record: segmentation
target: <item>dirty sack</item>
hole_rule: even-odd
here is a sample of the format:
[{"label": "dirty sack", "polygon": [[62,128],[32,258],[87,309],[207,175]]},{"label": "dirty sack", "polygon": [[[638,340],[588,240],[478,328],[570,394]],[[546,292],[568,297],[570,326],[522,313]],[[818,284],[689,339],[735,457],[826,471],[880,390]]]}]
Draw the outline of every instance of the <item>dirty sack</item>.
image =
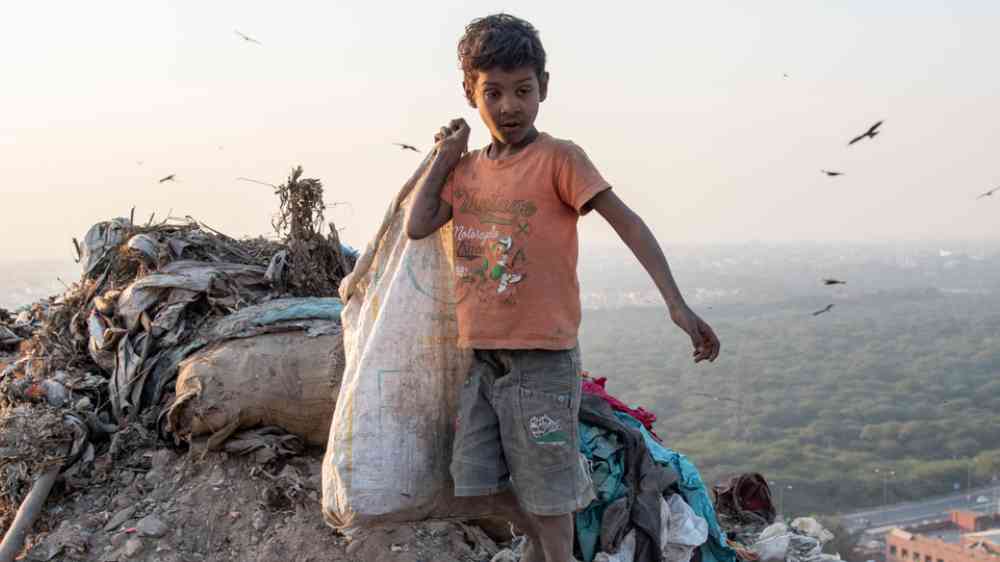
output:
[{"label": "dirty sack", "polygon": [[455,498],[449,470],[459,391],[471,361],[471,351],[457,347],[451,225],[447,225],[426,239],[410,240],[405,233],[404,222],[410,194],[428,166],[431,156],[427,157],[388,208],[383,224],[356,264],[354,271],[341,282],[340,295],[345,304],[342,316],[346,365],[323,463],[323,515],[330,525],[347,532],[363,526],[434,518],[473,517],[488,514],[478,498]]},{"label": "dirty sack", "polygon": [[207,327],[190,346],[203,346],[180,363],[176,383],[176,396],[166,413],[166,431],[186,440],[202,435],[209,435],[208,448],[217,450],[235,431],[260,426],[275,426],[314,445],[322,445],[326,443],[344,364],[339,318],[340,304],[337,298],[286,298],[248,307]]}]

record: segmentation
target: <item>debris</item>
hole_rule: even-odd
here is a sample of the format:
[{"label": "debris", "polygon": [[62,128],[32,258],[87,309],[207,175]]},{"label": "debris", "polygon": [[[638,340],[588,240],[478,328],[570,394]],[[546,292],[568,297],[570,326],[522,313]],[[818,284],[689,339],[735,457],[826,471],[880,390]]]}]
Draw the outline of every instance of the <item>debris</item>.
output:
[{"label": "debris", "polygon": [[140,535],[147,537],[161,537],[166,534],[169,528],[164,522],[154,515],[150,514],[140,520],[136,527]]},{"label": "debris", "polygon": [[317,179],[302,177],[303,171],[300,166],[293,170],[286,183],[274,188],[280,200],[279,212],[271,223],[287,249],[274,255],[268,267],[268,278],[279,293],[285,293],[295,296],[310,296],[331,297],[338,296],[339,280],[348,274],[353,267],[343,249],[335,226],[331,222],[328,236],[323,237],[321,233],[325,208],[322,183]]},{"label": "debris", "polygon": [[727,479],[713,486],[712,490],[717,513],[724,526],[745,528],[753,526],[758,533],[775,521],[776,515],[769,486],[765,478],[760,473],[744,473]]},{"label": "debris", "polygon": [[791,528],[797,532],[816,539],[822,544],[826,543],[834,539],[834,535],[826,529],[815,519],[811,517],[800,517],[791,522]]},{"label": "debris", "polygon": [[115,530],[131,518],[136,511],[136,507],[133,505],[119,510],[108,522],[103,528],[105,532],[110,532]]},{"label": "debris", "polygon": [[127,540],[124,547],[124,553],[127,557],[131,558],[135,556],[140,553],[143,547],[143,542],[138,537],[134,537]]},{"label": "debris", "polygon": [[11,524],[7,527],[3,540],[0,544],[0,562],[12,562],[17,554],[21,549],[28,533],[31,529],[43,506],[55,481],[59,471],[58,466],[51,467],[36,481],[20,506]]}]

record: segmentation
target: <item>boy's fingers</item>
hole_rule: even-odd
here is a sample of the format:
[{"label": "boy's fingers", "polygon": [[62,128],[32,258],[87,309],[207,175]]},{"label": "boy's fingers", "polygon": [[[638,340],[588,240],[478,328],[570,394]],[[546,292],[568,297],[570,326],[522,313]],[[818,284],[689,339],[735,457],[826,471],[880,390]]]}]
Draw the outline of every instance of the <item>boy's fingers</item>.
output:
[{"label": "boy's fingers", "polygon": [[462,127],[467,126],[464,119],[460,118],[451,120],[449,124],[449,128],[453,131],[459,131]]}]

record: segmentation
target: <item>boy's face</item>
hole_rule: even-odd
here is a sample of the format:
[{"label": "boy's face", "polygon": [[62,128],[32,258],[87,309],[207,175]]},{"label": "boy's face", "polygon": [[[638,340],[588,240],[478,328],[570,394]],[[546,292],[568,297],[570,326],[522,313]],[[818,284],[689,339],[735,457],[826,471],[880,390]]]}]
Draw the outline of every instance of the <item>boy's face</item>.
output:
[{"label": "boy's face", "polygon": [[544,101],[547,92],[548,72],[544,73],[541,82],[532,67],[523,67],[511,71],[495,68],[478,72],[474,90],[471,94],[472,105],[477,108],[484,123],[489,129],[494,140],[506,145],[517,145],[533,139],[536,133],[534,125],[540,102]]}]

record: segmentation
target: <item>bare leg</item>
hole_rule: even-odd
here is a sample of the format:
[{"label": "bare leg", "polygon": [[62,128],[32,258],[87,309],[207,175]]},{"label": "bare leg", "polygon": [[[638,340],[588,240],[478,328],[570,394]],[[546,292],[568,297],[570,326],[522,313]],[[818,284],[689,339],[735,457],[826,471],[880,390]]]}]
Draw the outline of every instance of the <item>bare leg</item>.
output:
[{"label": "bare leg", "polygon": [[566,515],[548,516],[530,515],[534,520],[537,534],[547,562],[569,562],[573,560],[572,556],[574,531],[573,514],[564,514]]},{"label": "bare leg", "polygon": [[522,510],[514,494],[509,490],[503,493],[492,496],[496,512],[508,518],[528,539],[522,554],[521,562],[546,562],[544,551],[538,531],[535,518]]},{"label": "bare leg", "polygon": [[505,516],[529,538],[521,562],[568,562],[572,560],[574,528],[572,514],[553,516],[538,516],[523,511],[513,493],[509,491],[492,496],[497,512]]}]

